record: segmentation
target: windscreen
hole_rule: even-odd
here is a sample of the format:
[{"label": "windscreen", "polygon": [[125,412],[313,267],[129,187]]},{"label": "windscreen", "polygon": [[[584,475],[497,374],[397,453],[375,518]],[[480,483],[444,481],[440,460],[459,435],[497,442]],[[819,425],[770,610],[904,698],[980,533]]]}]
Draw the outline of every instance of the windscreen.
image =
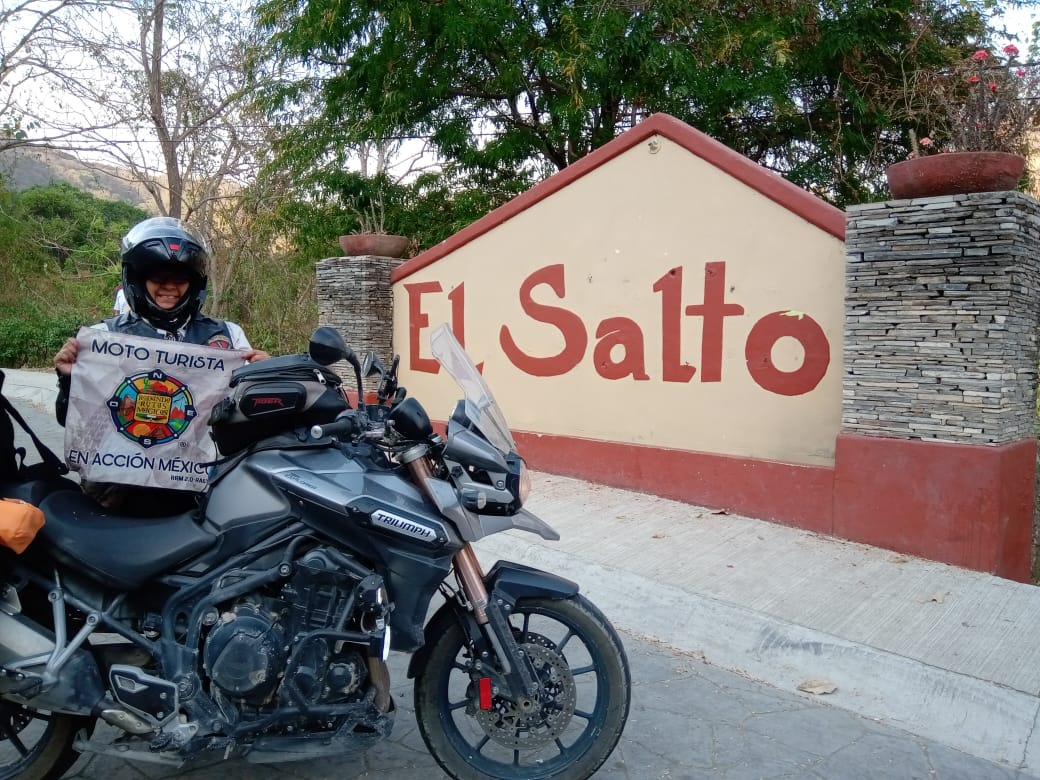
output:
[{"label": "windscreen", "polygon": [[492,445],[505,455],[517,450],[504,416],[493,395],[472,361],[447,324],[442,324],[433,329],[430,340],[432,354],[444,369],[457,383],[463,391],[467,417]]}]

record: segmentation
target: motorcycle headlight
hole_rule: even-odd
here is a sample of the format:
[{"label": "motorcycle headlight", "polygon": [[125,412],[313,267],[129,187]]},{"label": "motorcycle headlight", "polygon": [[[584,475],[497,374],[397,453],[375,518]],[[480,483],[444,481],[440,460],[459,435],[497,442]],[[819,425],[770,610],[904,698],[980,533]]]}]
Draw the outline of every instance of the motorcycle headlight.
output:
[{"label": "motorcycle headlight", "polygon": [[519,497],[521,504],[525,504],[531,492],[532,486],[530,475],[525,462],[521,462],[519,481]]}]

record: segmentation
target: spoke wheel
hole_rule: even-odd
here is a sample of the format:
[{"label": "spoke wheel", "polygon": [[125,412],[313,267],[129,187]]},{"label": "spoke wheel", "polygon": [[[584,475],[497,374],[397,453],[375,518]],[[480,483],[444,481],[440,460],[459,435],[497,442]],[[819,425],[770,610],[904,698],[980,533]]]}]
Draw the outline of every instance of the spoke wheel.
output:
[{"label": "spoke wheel", "polygon": [[63,775],[76,760],[79,755],[72,747],[77,731],[84,728],[92,732],[94,721],[90,718],[39,711],[23,705],[0,700],[0,780],[55,780]]},{"label": "spoke wheel", "polygon": [[607,620],[592,604],[579,595],[566,600],[532,599],[518,602],[510,620],[517,642],[531,659],[543,691],[537,700],[513,699],[494,693],[488,709],[480,709],[478,680],[481,676],[460,626],[452,621],[431,634],[428,661],[416,676],[415,707],[420,731],[432,755],[450,776],[459,779],[496,778],[502,780],[533,780],[548,779],[583,780],[591,776],[610,754],[619,739],[628,714],[630,695],[629,669],[621,642]]}]

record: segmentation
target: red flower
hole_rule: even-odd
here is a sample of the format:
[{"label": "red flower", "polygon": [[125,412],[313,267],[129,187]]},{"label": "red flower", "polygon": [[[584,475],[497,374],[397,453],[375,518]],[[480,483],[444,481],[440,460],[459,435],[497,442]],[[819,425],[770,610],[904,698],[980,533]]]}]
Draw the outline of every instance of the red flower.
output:
[{"label": "red flower", "polygon": [[930,145],[920,144],[912,137],[911,144],[915,154],[943,151],[1000,151],[1022,153],[1028,133],[1040,127],[1040,66],[1022,65],[1017,60],[1018,46],[1009,44],[992,52],[982,49],[971,51],[962,59],[939,69],[916,74],[915,89],[920,91],[912,95],[911,117],[934,142]]}]

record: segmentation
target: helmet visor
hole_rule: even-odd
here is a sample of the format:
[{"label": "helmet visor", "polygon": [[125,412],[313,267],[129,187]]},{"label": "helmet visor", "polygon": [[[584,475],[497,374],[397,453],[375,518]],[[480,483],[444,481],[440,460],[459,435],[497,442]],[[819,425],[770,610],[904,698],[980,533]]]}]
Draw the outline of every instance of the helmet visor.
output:
[{"label": "helmet visor", "polygon": [[145,275],[146,281],[158,284],[171,284],[178,285],[187,284],[192,281],[192,276],[187,270],[175,268],[165,268],[161,266],[154,266],[149,269]]}]

